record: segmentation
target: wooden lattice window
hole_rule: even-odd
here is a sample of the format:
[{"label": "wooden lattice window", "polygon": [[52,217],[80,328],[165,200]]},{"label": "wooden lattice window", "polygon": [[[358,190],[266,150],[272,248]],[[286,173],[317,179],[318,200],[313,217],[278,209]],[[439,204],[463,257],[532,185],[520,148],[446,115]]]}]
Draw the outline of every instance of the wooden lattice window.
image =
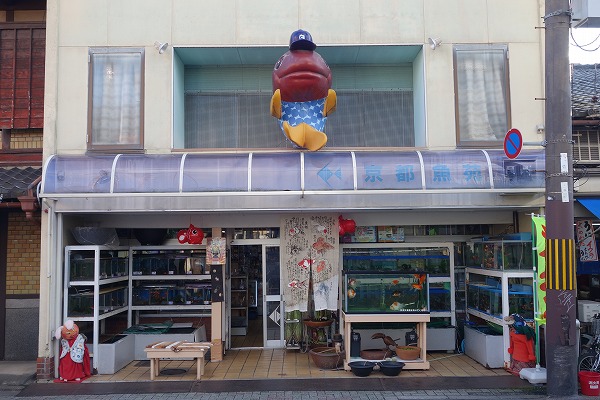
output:
[{"label": "wooden lattice window", "polygon": [[16,129],[43,128],[44,86],[46,31],[44,23],[0,23],[0,129]]}]

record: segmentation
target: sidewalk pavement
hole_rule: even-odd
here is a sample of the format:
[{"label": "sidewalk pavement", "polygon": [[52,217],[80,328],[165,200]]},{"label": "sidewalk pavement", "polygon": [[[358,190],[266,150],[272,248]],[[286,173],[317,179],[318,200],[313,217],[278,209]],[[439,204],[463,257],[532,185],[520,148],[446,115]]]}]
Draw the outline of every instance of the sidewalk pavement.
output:
[{"label": "sidewalk pavement", "polygon": [[[76,397],[94,400],[168,400],[201,399],[214,400],[221,399],[244,400],[263,399],[274,400],[367,399],[371,400],[418,399],[492,399],[496,400],[535,399],[543,399],[547,398],[545,385],[533,385],[514,376],[496,377],[492,380],[481,377],[462,378],[442,377],[429,377],[405,379],[382,378],[378,379],[347,378],[325,379],[240,380],[206,381],[164,381],[69,383],[35,382],[36,362],[0,361],[0,399],[72,399]],[[591,399],[592,397],[579,395],[571,398]]]},{"label": "sidewalk pavement", "polygon": [[30,384],[35,383],[36,370],[37,366],[35,361],[0,361],[0,397],[6,397],[6,395],[14,394],[18,393],[24,389]]}]

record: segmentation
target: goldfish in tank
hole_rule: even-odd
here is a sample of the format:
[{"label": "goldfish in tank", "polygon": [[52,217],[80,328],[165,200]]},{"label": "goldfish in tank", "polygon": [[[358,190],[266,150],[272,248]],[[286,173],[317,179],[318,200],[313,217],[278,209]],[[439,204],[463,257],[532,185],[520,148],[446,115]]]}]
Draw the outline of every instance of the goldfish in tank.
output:
[{"label": "goldfish in tank", "polygon": [[422,274],[414,274],[415,279],[416,277],[417,282],[411,285],[412,289],[418,290],[422,290],[423,289],[423,285],[426,279],[426,275]]}]

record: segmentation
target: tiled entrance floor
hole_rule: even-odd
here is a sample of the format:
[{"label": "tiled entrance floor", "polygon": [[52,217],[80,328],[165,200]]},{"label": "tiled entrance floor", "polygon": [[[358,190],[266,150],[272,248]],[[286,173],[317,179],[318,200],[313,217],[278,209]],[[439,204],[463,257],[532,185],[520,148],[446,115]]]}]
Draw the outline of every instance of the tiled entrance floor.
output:
[{"label": "tiled entrance floor", "polygon": [[[337,370],[323,370],[316,367],[309,358],[308,354],[304,354],[296,350],[274,349],[237,349],[228,350],[222,362],[214,362],[206,361],[204,374],[202,380],[210,381],[254,379],[264,379],[349,378],[354,376],[351,371]],[[503,369],[488,369],[465,355],[433,352],[428,354],[427,358],[430,362],[430,370],[403,370],[399,376],[390,378],[433,377],[483,377],[506,376],[510,374]],[[113,375],[95,375],[84,382],[123,382],[150,381],[149,361],[134,361]],[[155,380],[160,381],[194,381],[196,377],[195,361],[176,360],[170,361],[161,361],[161,373]],[[368,378],[389,378],[378,371],[374,371]]]}]

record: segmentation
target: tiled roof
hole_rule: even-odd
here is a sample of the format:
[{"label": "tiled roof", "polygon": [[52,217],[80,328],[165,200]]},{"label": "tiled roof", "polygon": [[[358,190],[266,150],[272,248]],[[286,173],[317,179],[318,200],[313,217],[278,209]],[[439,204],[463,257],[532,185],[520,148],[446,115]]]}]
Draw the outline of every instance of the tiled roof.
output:
[{"label": "tiled roof", "polygon": [[2,201],[6,201],[9,199],[15,199],[19,196],[26,194],[29,185],[33,183],[42,173],[42,167],[4,167],[0,169],[0,194],[2,197]]},{"label": "tiled roof", "polygon": [[578,64],[573,64],[571,84],[572,114],[573,119],[600,119],[600,64],[592,64],[588,65]]}]

